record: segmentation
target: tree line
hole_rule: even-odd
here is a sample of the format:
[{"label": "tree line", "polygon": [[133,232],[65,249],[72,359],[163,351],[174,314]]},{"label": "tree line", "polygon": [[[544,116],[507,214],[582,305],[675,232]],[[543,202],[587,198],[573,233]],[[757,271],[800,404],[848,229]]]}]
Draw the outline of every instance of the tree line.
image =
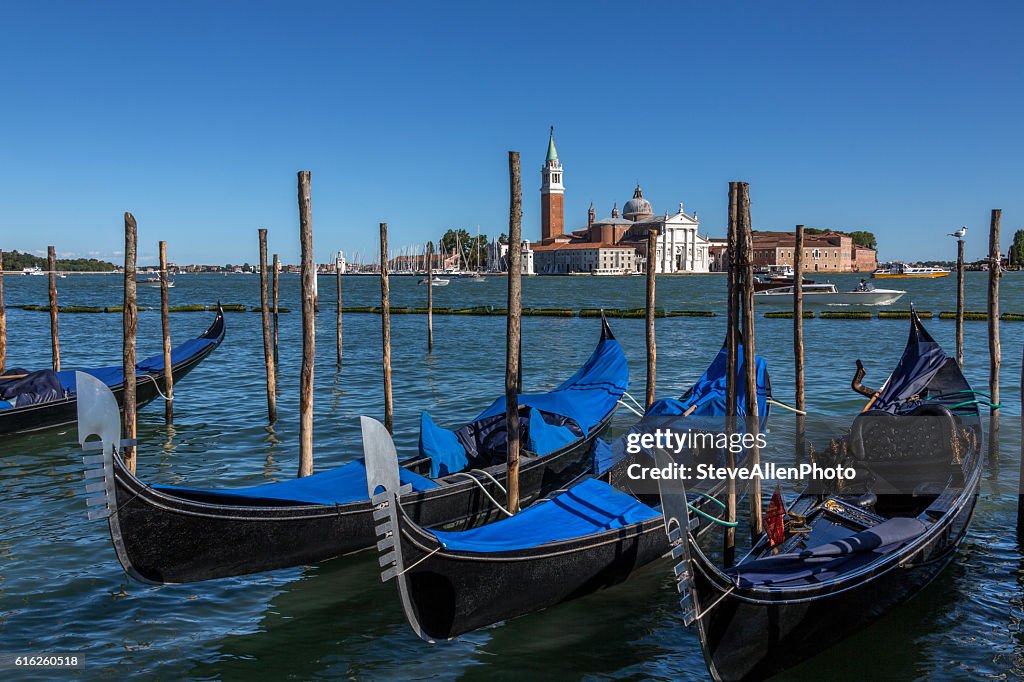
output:
[{"label": "tree line", "polygon": [[[57,270],[73,272],[89,271],[100,272],[111,272],[117,269],[115,265],[111,263],[92,258],[78,258],[74,259],[57,259]],[[26,268],[38,267],[47,270],[47,258],[16,251],[3,251],[3,266],[5,270],[10,271],[22,270]]]}]

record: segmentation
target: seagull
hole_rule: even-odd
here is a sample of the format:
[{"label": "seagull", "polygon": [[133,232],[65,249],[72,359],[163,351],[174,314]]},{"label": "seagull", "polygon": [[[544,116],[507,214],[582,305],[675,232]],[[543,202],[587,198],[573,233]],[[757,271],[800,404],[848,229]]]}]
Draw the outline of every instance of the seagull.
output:
[{"label": "seagull", "polygon": [[955,232],[948,235],[953,236],[959,239],[963,239],[965,236],[968,228],[965,226],[963,226]]}]

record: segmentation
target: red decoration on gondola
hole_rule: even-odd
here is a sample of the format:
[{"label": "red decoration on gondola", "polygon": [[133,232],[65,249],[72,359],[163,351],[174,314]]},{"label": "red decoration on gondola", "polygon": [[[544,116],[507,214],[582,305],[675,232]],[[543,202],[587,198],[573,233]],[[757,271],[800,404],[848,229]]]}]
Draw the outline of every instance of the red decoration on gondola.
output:
[{"label": "red decoration on gondola", "polygon": [[781,488],[777,485],[763,518],[765,531],[772,547],[779,545],[785,540],[785,526],[784,521],[785,511],[785,507],[781,492]]}]

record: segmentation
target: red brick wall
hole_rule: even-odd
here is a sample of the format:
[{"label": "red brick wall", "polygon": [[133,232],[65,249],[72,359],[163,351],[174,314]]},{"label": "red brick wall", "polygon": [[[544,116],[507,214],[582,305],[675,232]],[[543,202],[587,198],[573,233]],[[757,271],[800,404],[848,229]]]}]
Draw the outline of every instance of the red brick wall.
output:
[{"label": "red brick wall", "polygon": [[541,199],[542,219],[541,234],[542,240],[558,236],[564,234],[564,213],[563,200],[564,198],[562,194],[542,194]]}]

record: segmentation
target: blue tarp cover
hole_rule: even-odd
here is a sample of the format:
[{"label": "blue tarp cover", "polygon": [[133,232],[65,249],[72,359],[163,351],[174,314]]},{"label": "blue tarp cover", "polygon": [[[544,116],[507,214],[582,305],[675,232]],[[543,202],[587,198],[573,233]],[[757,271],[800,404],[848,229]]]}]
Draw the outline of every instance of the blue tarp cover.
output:
[{"label": "blue tarp cover", "polygon": [[448,550],[484,553],[526,549],[553,542],[582,537],[640,522],[660,516],[658,512],[640,502],[635,498],[595,479],[588,479],[568,490],[524,510],[512,517],[474,529],[460,532],[431,531]]},{"label": "blue tarp cover", "polygon": [[912,318],[911,330],[905,350],[899,362],[895,367],[873,406],[874,409],[895,412],[908,400],[921,393],[950,358],[923,327],[915,312]]},{"label": "blue tarp cover", "polygon": [[845,538],[798,552],[775,555],[740,564],[724,571],[736,579],[741,586],[796,585],[823,581],[872,563],[904,545],[925,532],[928,526],[917,518],[896,517]]},{"label": "blue tarp cover", "polygon": [[[171,356],[172,366],[185,360],[200,352],[208,346],[216,344],[217,339],[199,338],[194,338],[180,344],[172,349]],[[123,384],[123,376],[122,365],[99,368],[78,370],[94,376],[110,388]],[[136,366],[138,375],[163,372],[163,353],[142,360]],[[76,392],[75,370],[56,372],[63,388],[72,392]]]},{"label": "blue tarp cover", "polygon": [[[693,404],[698,406],[691,415],[722,417],[726,416],[726,385],[728,354],[724,346],[703,375],[681,399],[663,399],[655,401],[646,411],[645,416],[670,416],[683,415]],[[768,414],[767,403],[767,362],[755,354],[759,424],[762,431],[766,427]],[[737,379],[737,414],[742,415],[746,414],[743,350],[743,345],[739,344],[738,348]]]},{"label": "blue tarp cover", "polygon": [[[628,385],[628,365],[624,354],[618,342],[614,338],[602,340],[585,364],[572,376],[551,392],[519,395],[519,405],[531,407],[525,446],[532,454],[542,455],[551,453],[578,438],[568,427],[545,423],[539,411],[570,418],[580,429],[585,436],[612,412]],[[469,465],[465,450],[455,437],[453,432],[436,425],[425,412],[421,419],[420,454],[432,460],[431,477],[452,473]],[[480,422],[505,414],[505,397],[500,397],[470,422]]]},{"label": "blue tarp cover", "polygon": [[[355,460],[328,471],[305,477],[256,486],[231,489],[209,490],[159,485],[152,485],[153,488],[171,493],[183,491],[215,496],[223,500],[223,504],[237,504],[245,507],[246,500],[276,500],[304,504],[333,505],[368,500],[365,464],[362,460]],[[414,491],[423,491],[438,487],[436,482],[400,467],[400,477],[402,484],[411,484]]]}]

